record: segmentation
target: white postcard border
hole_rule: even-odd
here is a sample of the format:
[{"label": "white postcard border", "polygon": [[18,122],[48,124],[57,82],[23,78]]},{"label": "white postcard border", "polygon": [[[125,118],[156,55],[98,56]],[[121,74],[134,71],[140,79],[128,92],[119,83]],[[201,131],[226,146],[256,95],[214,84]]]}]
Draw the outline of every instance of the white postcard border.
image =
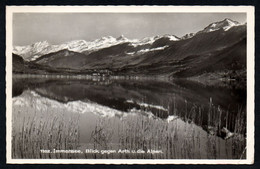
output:
[{"label": "white postcard border", "polygon": [[[254,6],[7,6],[6,9],[6,153],[7,163],[14,164],[254,164],[254,134],[255,130],[254,125],[254,104],[254,96],[255,78],[254,80],[255,64],[255,49],[255,29]],[[49,13],[122,13],[186,13],[246,13],[247,15],[247,144],[246,151],[247,155],[246,159],[236,160],[227,160],[223,159],[219,160],[211,160],[206,159],[202,160],[198,159],[193,160],[187,159],[183,160],[175,159],[156,159],[152,160],[148,159],[146,160],[136,159],[132,160],[128,159],[11,159],[11,132],[12,128],[11,124],[12,118],[12,29],[13,13]]]}]

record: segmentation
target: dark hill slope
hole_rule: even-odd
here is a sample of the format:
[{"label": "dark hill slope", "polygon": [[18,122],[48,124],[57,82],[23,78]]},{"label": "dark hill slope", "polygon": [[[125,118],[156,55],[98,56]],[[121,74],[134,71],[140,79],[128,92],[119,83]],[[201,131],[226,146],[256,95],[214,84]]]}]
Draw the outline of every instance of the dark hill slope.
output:
[{"label": "dark hill slope", "polygon": [[163,60],[158,62],[145,65],[131,66],[126,67],[116,70],[122,74],[128,74],[133,75],[137,74],[144,75],[161,75],[174,77],[183,78],[200,75],[200,74],[212,72],[217,72],[233,70],[233,71],[240,70],[244,70],[246,66],[246,37],[238,42],[232,45],[227,47],[220,50],[216,50],[207,52],[200,54],[186,56],[184,59],[176,60],[169,61],[167,62]]},{"label": "dark hill slope", "polygon": [[173,74],[177,77],[189,77],[198,75],[209,72],[216,72],[228,70],[241,70],[246,68],[246,38],[244,38],[244,39],[237,43],[231,46],[218,51],[206,53],[195,58],[191,56],[186,58],[185,57],[187,68],[187,69],[181,71],[175,74]]},{"label": "dark hill slope", "polygon": [[18,55],[14,54],[12,54],[12,61],[13,59],[12,64],[13,65],[12,68],[14,73],[22,72],[26,70],[24,69],[27,69],[25,65],[25,63],[22,57]]},{"label": "dark hill slope", "polygon": [[178,41],[173,42],[169,47],[164,50],[159,53],[161,54],[156,53],[153,55],[151,55],[141,62],[140,65],[145,65],[153,63],[157,63],[161,61],[169,62],[169,61],[185,59],[184,58],[191,55],[196,55],[204,53],[211,52],[209,51],[221,50],[236,43],[246,37],[246,26],[242,25],[243,26],[238,26],[234,27],[227,31],[225,31],[221,29],[213,32],[197,34],[192,38],[184,40]]},{"label": "dark hill slope", "polygon": [[66,50],[63,50],[45,55],[39,58],[32,63],[35,63],[41,65],[47,66],[51,68],[55,68],[74,69],[78,70],[82,69],[82,66],[84,66],[86,61],[86,55],[79,53],[70,51],[65,49]]}]

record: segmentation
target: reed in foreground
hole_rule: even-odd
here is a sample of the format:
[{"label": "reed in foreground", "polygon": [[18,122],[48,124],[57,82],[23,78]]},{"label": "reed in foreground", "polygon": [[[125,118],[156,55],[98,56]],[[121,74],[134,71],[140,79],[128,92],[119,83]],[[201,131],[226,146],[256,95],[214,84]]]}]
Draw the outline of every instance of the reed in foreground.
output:
[{"label": "reed in foreground", "polygon": [[73,149],[77,149],[79,142],[79,128],[78,124],[79,120],[79,114],[72,114],[64,109],[58,109],[52,108],[38,111],[36,107],[32,105],[31,107],[22,107],[17,106],[13,108],[12,121],[12,158],[19,159],[29,159],[42,158],[40,159],[49,158],[75,158],[77,154],[59,153],[42,153],[41,150],[49,150],[53,151],[54,149],[65,150]]}]

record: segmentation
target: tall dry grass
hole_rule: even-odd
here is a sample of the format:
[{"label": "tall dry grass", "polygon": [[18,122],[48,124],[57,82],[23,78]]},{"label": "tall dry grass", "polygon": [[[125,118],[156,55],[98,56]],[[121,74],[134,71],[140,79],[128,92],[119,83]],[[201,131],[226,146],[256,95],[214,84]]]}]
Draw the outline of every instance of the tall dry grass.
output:
[{"label": "tall dry grass", "polygon": [[[246,143],[245,135],[246,129],[246,114],[240,107],[236,116],[230,115],[229,111],[223,109],[219,106],[214,105],[212,99],[209,99],[209,106],[205,108],[195,104],[185,101],[184,106],[181,110],[178,108],[174,98],[171,108],[167,115],[175,115],[177,118],[169,122],[165,119],[154,116],[145,116],[144,113],[138,113],[125,116],[120,119],[116,118],[106,118],[100,117],[93,130],[90,136],[92,147],[87,147],[100,150],[116,150],[123,149],[136,151],[136,153],[124,153],[98,154],[92,153],[80,155],[81,154],[51,153],[41,153],[40,149],[50,150],[55,149],[66,150],[83,148],[79,143],[80,137],[80,132],[84,132],[84,128],[79,128],[80,121],[84,121],[80,114],[68,112],[65,108],[50,108],[38,110],[37,105],[23,106],[14,106],[12,117],[12,157],[17,159],[22,158],[30,159],[41,158],[93,158],[97,159],[102,158],[139,159],[237,159],[246,157],[245,147]],[[221,128],[225,127],[229,128],[233,126],[234,136],[226,140],[221,138]],[[158,150],[163,153],[147,153],[148,150]],[[141,111],[146,112],[149,108],[141,108]],[[144,153],[137,153],[138,150],[146,152]],[[203,113],[206,109],[207,114]]]},{"label": "tall dry grass", "polygon": [[27,107],[17,106],[13,107],[12,122],[12,158],[18,159],[53,158],[76,158],[76,154],[54,153],[41,153],[40,149],[41,150],[51,150],[55,149],[62,150],[76,149],[79,145],[79,114],[72,114],[64,109],[57,109],[37,110],[32,104],[31,107]]},{"label": "tall dry grass", "polygon": [[[206,116],[201,112],[203,108],[197,105],[187,106],[189,104],[186,100],[186,106],[183,108],[185,112],[183,116],[177,116],[179,111],[175,106],[172,110],[175,112],[170,112],[170,115],[175,114],[177,118],[170,122],[165,119],[162,119],[154,116],[150,118],[141,114],[131,115],[122,118],[119,122],[115,122],[114,119],[109,119],[101,118],[93,131],[93,144],[95,149],[113,149],[142,150],[146,152],[146,153],[128,153],[105,155],[99,155],[95,154],[95,156],[88,155],[87,158],[114,158],[137,159],[238,159],[246,157],[246,140],[245,136],[246,128],[245,122],[246,118],[245,114],[240,107],[236,116],[231,116],[227,110],[223,110],[219,105],[217,106],[214,105],[212,99],[209,99],[209,105],[207,109],[208,113]],[[234,127],[233,136],[227,139],[223,135],[221,129],[228,128],[233,125]],[[147,150],[160,150],[164,153],[147,153]],[[119,138],[116,142],[112,138],[114,137]],[[202,118],[206,118],[206,124],[204,119]]]}]

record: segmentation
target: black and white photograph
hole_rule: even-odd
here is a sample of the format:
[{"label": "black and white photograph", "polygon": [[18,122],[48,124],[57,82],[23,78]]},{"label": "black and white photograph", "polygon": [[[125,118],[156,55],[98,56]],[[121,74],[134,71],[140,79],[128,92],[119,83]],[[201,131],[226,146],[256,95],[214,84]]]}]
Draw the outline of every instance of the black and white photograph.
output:
[{"label": "black and white photograph", "polygon": [[9,6],[7,10],[7,49],[6,54],[7,102],[7,162],[12,163],[110,163],[114,164],[127,163],[136,164],[140,163],[213,164],[251,164],[254,160],[254,7],[238,6],[201,7],[189,6],[184,7],[156,6],[137,7],[133,6],[74,7],[70,6],[63,7]]}]

